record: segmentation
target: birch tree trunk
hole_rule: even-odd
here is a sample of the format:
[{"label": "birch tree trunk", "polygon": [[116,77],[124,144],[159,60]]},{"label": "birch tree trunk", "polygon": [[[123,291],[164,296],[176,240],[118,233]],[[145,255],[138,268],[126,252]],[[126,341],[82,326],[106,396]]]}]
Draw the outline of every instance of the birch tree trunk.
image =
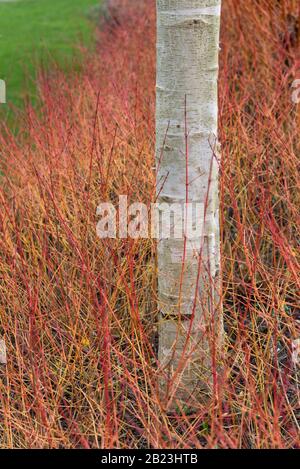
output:
[{"label": "birch tree trunk", "polygon": [[[161,218],[157,226],[160,230],[158,237],[158,297],[160,314],[159,331],[159,358],[162,369],[160,384],[161,396],[170,408],[179,402],[193,406],[208,395],[213,384],[212,371],[216,365],[217,353],[222,337],[222,317],[219,292],[220,286],[218,171],[219,165],[217,135],[218,109],[218,64],[221,0],[157,0],[157,97],[156,130],[157,193],[158,212]],[[162,214],[166,208],[166,204],[179,204],[185,217],[193,207],[192,221],[193,227],[200,228],[200,234],[191,237],[187,229],[187,219],[183,219],[183,239],[175,239],[172,235],[164,239],[162,232],[164,223]],[[171,228],[177,230],[181,222],[178,211],[174,209],[176,214],[172,219]]]}]

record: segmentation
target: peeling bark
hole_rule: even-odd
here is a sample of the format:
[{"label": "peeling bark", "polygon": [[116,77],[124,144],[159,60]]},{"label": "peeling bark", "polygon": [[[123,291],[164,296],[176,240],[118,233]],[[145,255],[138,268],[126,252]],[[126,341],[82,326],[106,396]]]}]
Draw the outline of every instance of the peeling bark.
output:
[{"label": "peeling bark", "polygon": [[[221,340],[222,318],[219,302],[220,275],[218,173],[219,168],[217,134],[218,112],[218,65],[221,0],[157,0],[157,90],[156,135],[157,185],[158,203],[202,204],[204,221],[194,218],[192,224],[203,223],[201,234],[195,239],[158,239],[158,298],[161,317],[159,328],[159,356],[164,375],[160,383],[161,395],[167,403],[179,399],[186,403],[189,398],[196,400],[209,393],[212,373],[212,357],[214,347]],[[211,334],[216,337],[216,344],[208,338]]]}]

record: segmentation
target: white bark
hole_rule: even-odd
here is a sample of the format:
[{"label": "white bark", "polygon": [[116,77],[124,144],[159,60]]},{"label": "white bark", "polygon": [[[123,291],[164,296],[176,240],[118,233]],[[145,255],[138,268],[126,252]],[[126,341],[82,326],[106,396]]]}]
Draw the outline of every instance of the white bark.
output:
[{"label": "white bark", "polygon": [[0,104],[2,104],[6,103],[6,85],[4,80],[0,80]]},{"label": "white bark", "polygon": [[[204,218],[202,233],[195,240],[161,239],[158,243],[158,298],[161,317],[159,328],[159,358],[163,368],[170,380],[163,378],[160,385],[162,393],[170,403],[173,397],[186,401],[192,395],[199,400],[199,393],[208,391],[211,374],[211,347],[208,329],[221,336],[221,316],[218,298],[220,282],[218,174],[217,128],[218,116],[218,61],[221,0],[157,0],[157,96],[156,131],[157,187],[158,203],[200,203],[204,209],[202,217],[193,219],[193,223],[201,224]],[[185,137],[188,132],[188,148]]]},{"label": "white bark", "polygon": [[6,364],[7,362],[7,358],[6,345],[4,339],[0,339],[0,364]]}]

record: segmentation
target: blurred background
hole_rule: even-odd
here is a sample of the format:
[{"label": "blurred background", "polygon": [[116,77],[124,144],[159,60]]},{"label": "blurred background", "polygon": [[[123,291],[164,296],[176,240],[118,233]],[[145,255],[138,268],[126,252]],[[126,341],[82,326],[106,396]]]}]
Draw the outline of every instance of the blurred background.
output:
[{"label": "blurred background", "polygon": [[101,2],[97,0],[0,0],[0,78],[6,80],[7,90],[7,105],[4,112],[8,113],[11,106],[21,106],[24,97],[35,98],[35,80],[36,72],[41,65],[47,69],[55,62],[66,69],[82,53],[82,46],[93,46],[93,20],[98,17]]}]

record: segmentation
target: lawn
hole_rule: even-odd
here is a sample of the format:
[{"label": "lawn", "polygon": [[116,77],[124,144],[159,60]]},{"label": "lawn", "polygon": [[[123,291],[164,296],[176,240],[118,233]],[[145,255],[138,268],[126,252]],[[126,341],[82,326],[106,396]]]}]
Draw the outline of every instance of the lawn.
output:
[{"label": "lawn", "polygon": [[7,102],[20,105],[25,93],[29,93],[34,97],[34,83],[32,79],[35,75],[37,63],[49,63],[50,57],[62,64],[67,64],[74,55],[77,45],[81,42],[88,45],[92,40],[92,27],[88,19],[90,10],[98,4],[100,0],[21,0],[17,1],[9,0],[0,0],[0,78],[6,80],[7,86]]}]

